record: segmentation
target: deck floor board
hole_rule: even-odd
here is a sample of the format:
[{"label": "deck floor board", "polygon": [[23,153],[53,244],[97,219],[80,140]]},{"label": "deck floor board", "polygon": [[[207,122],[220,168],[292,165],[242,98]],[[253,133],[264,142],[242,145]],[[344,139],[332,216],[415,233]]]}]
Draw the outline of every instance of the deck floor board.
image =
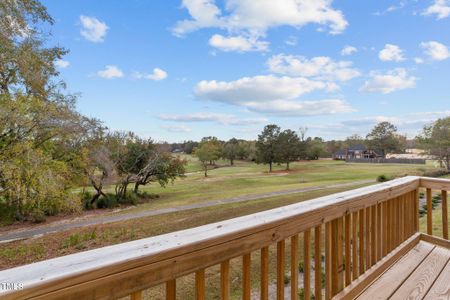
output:
[{"label": "deck floor board", "polygon": [[434,245],[425,242],[421,242],[411,250],[388,269],[363,292],[357,299],[388,299],[407,279],[410,275],[431,252],[435,247]]},{"label": "deck floor board", "polygon": [[421,263],[401,286],[397,290],[392,296],[391,299],[422,299],[439,276],[449,260],[450,256],[450,250],[436,246],[433,250]]}]

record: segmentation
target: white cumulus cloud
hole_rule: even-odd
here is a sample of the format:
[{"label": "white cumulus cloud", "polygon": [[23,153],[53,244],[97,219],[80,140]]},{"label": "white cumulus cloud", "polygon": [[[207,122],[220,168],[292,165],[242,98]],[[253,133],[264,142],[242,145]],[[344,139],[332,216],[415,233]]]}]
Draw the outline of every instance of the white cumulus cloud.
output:
[{"label": "white cumulus cloud", "polygon": [[233,51],[239,52],[260,51],[266,51],[269,43],[264,41],[261,41],[253,37],[247,38],[243,36],[237,36],[225,37],[219,34],[215,34],[209,39],[209,44],[213,47],[226,52]]},{"label": "white cumulus cloud", "polygon": [[252,125],[267,122],[267,118],[243,118],[230,114],[219,113],[207,112],[199,112],[195,113],[182,115],[174,114],[163,114],[158,117],[162,120],[178,122],[213,122],[218,123],[224,125]]},{"label": "white cumulus cloud", "polygon": [[[236,36],[252,36],[253,44],[266,43],[258,40],[266,35],[266,33],[269,28],[281,26],[291,26],[298,28],[308,24],[316,24],[322,27],[328,26],[330,34],[338,34],[344,31],[348,24],[342,12],[331,7],[332,0],[280,0],[276,1],[270,0],[225,0],[224,12],[217,6],[214,0],[182,0],[182,7],[187,9],[190,18],[177,22],[172,29],[173,34],[177,36],[182,36],[190,32],[204,28],[216,28],[225,30],[232,35],[225,39],[231,39]],[[240,46],[237,51],[242,51]],[[229,40],[225,42],[232,43]],[[233,43],[238,42],[234,40]]]},{"label": "white cumulus cloud", "polygon": [[427,55],[433,60],[444,60],[450,58],[450,53],[449,49],[445,45],[435,41],[429,41],[427,42],[423,42],[422,41],[421,46],[424,50],[426,55]]},{"label": "white cumulus cloud", "polygon": [[297,97],[318,90],[322,90],[327,91],[335,89],[335,86],[326,82],[308,79],[301,77],[289,77],[287,76],[279,77],[272,75],[259,75],[261,76],[246,77],[233,81],[202,81],[197,84],[193,92],[197,98],[202,99],[230,104],[246,108],[247,110],[261,113],[282,115],[283,116],[300,116],[317,115],[339,113],[352,111],[352,108],[345,101],[337,99],[328,100],[306,101],[299,101]]},{"label": "white cumulus cloud", "polygon": [[97,75],[100,77],[108,79],[119,78],[123,77],[124,75],[124,74],[117,66],[111,65],[107,65],[104,70],[101,70],[97,72]]},{"label": "white cumulus cloud", "polygon": [[355,47],[351,46],[348,45],[346,46],[341,50],[340,54],[343,56],[351,55],[352,54],[357,52],[359,50]]},{"label": "white cumulus cloud", "polygon": [[193,131],[191,129],[185,125],[164,125],[160,127],[170,132],[180,132],[185,133]]},{"label": "white cumulus cloud", "polygon": [[83,37],[89,41],[94,42],[103,42],[109,27],[103,22],[94,17],[90,17],[81,15],[80,17],[80,21],[82,26],[80,33]]},{"label": "white cumulus cloud", "polygon": [[339,99],[323,99],[325,100],[305,101],[276,100],[268,102],[250,102],[246,103],[246,107],[251,111],[282,116],[310,116],[325,115],[341,113],[347,113],[355,111],[346,101]]},{"label": "white cumulus cloud", "polygon": [[70,64],[70,62],[65,60],[59,59],[57,60],[56,60],[54,64],[59,68],[67,68]]},{"label": "white cumulus cloud", "polygon": [[387,94],[396,91],[405,89],[414,88],[416,84],[416,79],[414,76],[410,76],[404,68],[399,68],[386,72],[388,73],[383,74],[372,72],[371,77],[368,81],[366,81],[360,91],[371,92]]},{"label": "white cumulus cloud", "polygon": [[154,68],[152,73],[148,74],[137,72],[136,71],[133,75],[134,78],[139,79],[147,79],[151,80],[158,81],[162,80],[168,77],[168,73],[165,71],[159,68]]},{"label": "white cumulus cloud", "polygon": [[334,61],[329,57],[320,56],[309,59],[302,56],[296,56],[281,54],[275,55],[268,59],[267,64],[270,70],[275,73],[283,74],[293,76],[311,77],[322,80],[328,80],[347,81],[359,76],[360,76],[360,72],[352,67],[352,62],[348,61]]},{"label": "white cumulus cloud", "polygon": [[422,14],[428,16],[436,15],[436,18],[439,19],[447,18],[450,14],[450,1],[448,0],[435,0],[431,6],[427,7],[425,11],[424,10]]},{"label": "white cumulus cloud", "polygon": [[386,44],[384,48],[379,53],[379,59],[383,61],[395,61],[397,62],[405,60],[404,56],[403,51],[399,46],[391,44]]}]

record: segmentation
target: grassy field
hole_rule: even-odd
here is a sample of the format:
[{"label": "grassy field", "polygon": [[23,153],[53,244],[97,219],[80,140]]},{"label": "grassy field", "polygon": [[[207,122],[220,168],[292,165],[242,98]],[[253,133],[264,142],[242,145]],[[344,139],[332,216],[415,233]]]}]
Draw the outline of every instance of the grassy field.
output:
[{"label": "grassy field", "polygon": [[[267,173],[268,167],[250,162],[236,161],[234,166],[229,166],[225,160],[216,162],[222,167],[209,170],[207,179],[203,175],[199,162],[191,156],[186,155],[182,157],[188,159],[187,171],[189,172],[184,179],[177,180],[174,184],[170,184],[165,188],[160,187],[156,184],[141,187],[142,191],[158,194],[159,198],[126,211],[155,209],[208,201],[218,199],[234,197],[241,195],[249,195],[298,188],[350,182],[370,179],[375,180],[377,176],[382,174],[392,177],[421,174],[426,171],[435,169],[434,165],[362,164],[328,160],[296,162],[291,164],[291,171],[286,171],[284,165],[274,165],[274,173]],[[113,192],[113,187],[109,187],[109,191]]]},{"label": "grassy field", "polygon": [[[243,195],[254,194],[289,189],[352,182],[363,180],[375,180],[377,176],[383,174],[389,177],[396,177],[406,175],[419,175],[436,168],[432,165],[348,164],[341,161],[325,160],[321,161],[299,162],[291,164],[291,171],[284,170],[284,166],[276,166],[273,173],[267,173],[267,166],[239,161],[233,167],[227,166],[225,160],[217,163],[223,167],[210,170],[208,179],[203,177],[200,164],[192,157],[186,156],[189,161],[187,168],[189,173],[186,178],[178,181],[164,189],[155,185],[144,187],[144,191],[160,194],[159,198],[126,210],[127,213],[137,211],[175,206]],[[237,203],[231,203],[213,207],[190,210],[102,225],[80,228],[22,241],[0,244],[0,269],[3,269],[77,252],[193,227],[228,219],[294,203],[361,186],[356,186],[313,191]],[[232,261],[231,271],[233,298],[238,299],[241,281],[241,261],[237,259]],[[217,295],[219,272],[217,266],[207,269],[208,279],[208,299],[216,299],[213,295]],[[192,275],[178,279],[179,296],[188,299],[193,298]],[[259,275],[259,252],[252,255],[252,284],[257,286]],[[146,299],[163,299],[164,291],[163,287],[157,287],[146,292]],[[275,278],[275,249],[271,249],[271,278]],[[286,257],[287,263],[290,256],[287,252]],[[439,222],[439,215],[434,221]]]}]

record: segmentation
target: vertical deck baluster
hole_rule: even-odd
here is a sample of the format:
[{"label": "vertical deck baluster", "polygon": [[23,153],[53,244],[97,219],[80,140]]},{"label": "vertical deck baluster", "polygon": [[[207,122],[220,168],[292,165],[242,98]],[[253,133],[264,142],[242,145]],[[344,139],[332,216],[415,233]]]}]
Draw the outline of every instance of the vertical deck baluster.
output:
[{"label": "vertical deck baluster", "polygon": [[400,200],[399,207],[400,207],[399,212],[399,220],[400,224],[399,228],[400,232],[399,237],[400,235],[400,242],[402,242],[404,240],[405,236],[405,229],[404,231],[405,222],[404,203],[404,195],[402,195],[399,200]]},{"label": "vertical deck baluster", "polygon": [[230,264],[229,260],[227,260],[221,263],[221,299],[224,300],[228,300],[230,297],[230,293],[229,276],[229,272]]},{"label": "vertical deck baluster", "polygon": [[344,278],[343,261],[343,217],[341,217],[332,221],[332,260],[331,264],[332,282],[331,291],[333,296],[335,295],[343,289]]},{"label": "vertical deck baluster", "polygon": [[205,271],[203,268],[195,273],[196,291],[196,300],[204,300],[205,298]]},{"label": "vertical deck baluster", "polygon": [[384,201],[382,204],[382,237],[383,241],[382,246],[382,255],[383,257],[387,255],[388,251],[388,201]]},{"label": "vertical deck baluster", "polygon": [[392,231],[393,225],[392,221],[393,219],[393,199],[391,199],[387,201],[387,250],[388,254],[392,249],[393,243],[393,229]]},{"label": "vertical deck baluster", "polygon": [[371,240],[370,236],[371,228],[371,214],[370,207],[367,207],[365,210],[365,252],[365,258],[366,270],[370,268],[371,264]]},{"label": "vertical deck baluster", "polygon": [[304,299],[310,299],[311,293],[310,294],[311,286],[310,276],[311,272],[311,264],[310,245],[311,247],[310,240],[310,229],[307,229],[304,233]]},{"label": "vertical deck baluster", "polygon": [[351,282],[351,254],[350,241],[351,215],[346,213],[345,218],[345,261],[344,259],[345,267],[345,286],[348,286]]},{"label": "vertical deck baluster", "polygon": [[332,234],[331,221],[330,221],[325,224],[325,278],[326,276],[325,285],[325,298],[326,300],[331,299],[331,285],[332,276],[331,272],[332,266],[331,268],[332,261],[331,263],[332,255],[331,244]]},{"label": "vertical deck baluster", "polygon": [[397,218],[398,209],[397,211],[398,198],[394,198],[392,201],[392,207],[393,211],[392,218],[392,226],[391,230],[393,234],[392,241],[392,250],[397,246],[397,242],[398,226],[398,216]]},{"label": "vertical deck baluster", "polygon": [[295,235],[291,237],[291,300],[297,300],[298,298],[298,267],[299,263],[298,256],[298,244],[299,240],[298,235]]},{"label": "vertical deck baluster", "polygon": [[371,253],[370,266],[373,266],[376,262],[377,240],[378,242],[377,233],[377,205],[372,205],[371,210]]},{"label": "vertical deck baluster", "polygon": [[268,300],[268,296],[269,268],[269,251],[268,247],[265,247],[261,249],[261,277],[260,281],[261,287],[260,295],[261,295],[260,299],[263,300]]},{"label": "vertical deck baluster", "polygon": [[244,255],[243,256],[243,299],[246,300],[250,300],[251,292],[251,284],[250,280],[251,276],[251,254],[249,253]]},{"label": "vertical deck baluster", "polygon": [[365,240],[365,211],[366,210],[362,209],[359,212],[359,273],[360,275],[364,273],[365,271],[365,261],[364,256],[365,250],[364,252]]},{"label": "vertical deck baluster", "polygon": [[130,298],[132,299],[130,300],[141,300],[142,298],[142,291],[140,291],[132,293]]},{"label": "vertical deck baluster", "polygon": [[446,190],[442,190],[441,193],[442,218],[443,234],[443,238],[448,240],[449,239],[448,232],[448,197],[447,192]]},{"label": "vertical deck baluster", "polygon": [[176,298],[176,279],[173,279],[166,282],[166,300],[175,300]]},{"label": "vertical deck baluster", "polygon": [[285,242],[284,240],[277,242],[277,299],[280,300],[284,300],[284,273],[285,253]]},{"label": "vertical deck baluster", "polygon": [[415,190],[414,199],[414,230],[415,232],[419,232],[420,231],[419,226],[419,198],[420,196],[419,189],[417,189]]},{"label": "vertical deck baluster", "polygon": [[314,291],[315,297],[316,300],[321,300],[322,298],[322,271],[321,250],[321,225],[319,225],[315,227],[314,232],[314,244],[315,248],[314,253],[314,258],[315,280],[315,287]]},{"label": "vertical deck baluster", "polygon": [[358,212],[353,212],[352,215],[352,239],[351,243],[352,247],[352,280],[355,280],[358,276],[358,239],[357,234],[358,216]]},{"label": "vertical deck baluster", "polygon": [[432,224],[432,190],[429,188],[426,189],[427,213],[427,234],[432,235],[433,231]]},{"label": "vertical deck baluster", "polygon": [[382,255],[382,246],[383,242],[382,233],[382,221],[381,217],[382,213],[382,205],[383,204],[379,203],[377,205],[377,228],[376,226],[377,234],[377,243],[376,260],[377,262],[381,259]]}]

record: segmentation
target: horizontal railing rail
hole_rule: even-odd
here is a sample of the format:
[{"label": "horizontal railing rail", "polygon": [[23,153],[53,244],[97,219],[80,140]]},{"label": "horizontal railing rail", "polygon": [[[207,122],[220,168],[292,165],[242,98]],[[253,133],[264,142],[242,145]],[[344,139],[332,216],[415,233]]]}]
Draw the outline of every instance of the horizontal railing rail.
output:
[{"label": "horizontal railing rail", "polygon": [[[243,299],[250,299],[252,291],[251,273],[252,254],[258,252],[260,274],[258,298],[269,299],[269,255],[276,255],[276,283],[277,299],[284,299],[285,287],[286,261],[290,261],[290,287],[291,299],[298,299],[299,286],[298,281],[302,276],[304,299],[309,299],[314,292],[315,299],[333,297],[394,249],[419,231],[419,195],[421,186],[426,188],[427,204],[431,203],[426,215],[428,224],[432,224],[432,213],[431,190],[441,190],[442,212],[447,214],[447,190],[450,190],[450,180],[409,176],[387,182],[306,201],[237,218],[185,230],[69,255],[10,269],[0,272],[0,282],[20,283],[22,289],[0,291],[0,298],[9,299],[31,298],[36,299],[115,299],[129,295],[134,299],[142,299],[141,291],[165,283],[165,299],[175,299],[177,288],[176,279],[189,274],[195,273],[195,298],[205,299],[206,292],[205,279],[205,269],[216,265],[220,265],[220,299],[230,299],[230,260],[242,257],[241,291]],[[302,255],[303,271],[298,272],[301,251]],[[448,228],[447,218],[443,217],[442,226]],[[444,238],[448,239],[448,232],[443,228]],[[276,245],[276,250],[269,248]]]}]

